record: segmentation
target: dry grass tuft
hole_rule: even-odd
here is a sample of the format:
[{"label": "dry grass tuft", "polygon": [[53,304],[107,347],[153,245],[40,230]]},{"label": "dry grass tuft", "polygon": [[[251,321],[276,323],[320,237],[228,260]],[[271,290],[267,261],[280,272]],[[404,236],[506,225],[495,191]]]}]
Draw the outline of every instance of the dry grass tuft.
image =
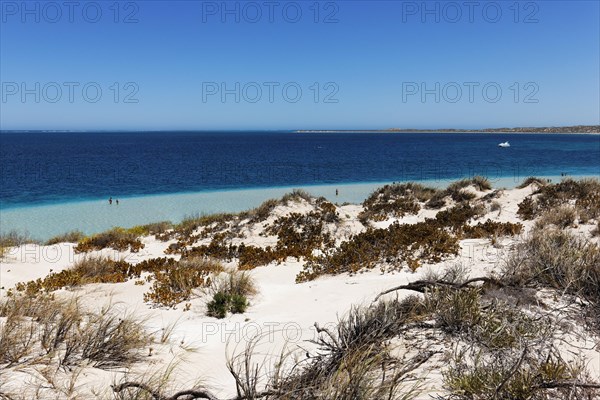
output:
[{"label": "dry grass tuft", "polygon": [[67,367],[86,364],[104,369],[131,365],[140,359],[140,351],[148,342],[148,337],[139,322],[131,317],[118,314],[110,304],[97,314],[83,311],[76,299],[60,300],[51,295],[30,296],[20,294],[10,296],[0,304],[0,316],[3,320],[0,327],[0,363],[5,369],[21,365],[34,365],[47,364]]},{"label": "dry grass tuft", "polygon": [[545,227],[549,225],[553,225],[561,229],[565,229],[573,226],[577,218],[577,212],[575,208],[567,205],[563,205],[546,211],[542,214],[540,218],[536,220],[536,228],[540,229]]},{"label": "dry grass tuft", "polygon": [[14,230],[0,235],[0,258],[4,257],[8,248],[15,247],[30,243],[40,243],[33,239],[26,233],[21,233]]},{"label": "dry grass tuft", "polygon": [[518,189],[522,189],[532,184],[539,188],[546,185],[550,182],[546,179],[534,177],[533,176],[525,179],[521,184],[517,186]]},{"label": "dry grass tuft", "polygon": [[69,232],[61,235],[55,236],[46,241],[44,245],[52,245],[62,243],[77,243],[86,237],[83,232],[76,230],[73,231]]},{"label": "dry grass tuft", "polygon": [[512,285],[522,287],[547,287],[583,300],[587,306],[588,313],[591,317],[591,324],[596,328],[600,328],[600,247],[596,244],[583,237],[555,229],[547,228],[534,230],[528,239],[520,245],[515,253],[507,259],[503,267],[502,276],[505,281]]}]

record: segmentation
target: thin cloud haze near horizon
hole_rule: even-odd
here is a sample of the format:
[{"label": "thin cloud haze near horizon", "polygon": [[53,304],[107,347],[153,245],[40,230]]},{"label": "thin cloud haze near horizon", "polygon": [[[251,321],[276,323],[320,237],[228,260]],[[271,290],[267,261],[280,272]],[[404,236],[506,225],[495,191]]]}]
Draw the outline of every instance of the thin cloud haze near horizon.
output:
[{"label": "thin cloud haze near horizon", "polygon": [[2,87],[0,129],[140,130],[247,129],[365,129],[408,128],[470,128],[528,126],[562,126],[599,123],[600,49],[600,5],[596,2],[482,2],[470,9],[461,2],[389,2],[383,1],[281,2],[269,9],[263,2],[175,2],[147,1],[114,3],[86,2],[71,10],[59,2],[27,2],[3,2],[0,42],[0,64]]}]

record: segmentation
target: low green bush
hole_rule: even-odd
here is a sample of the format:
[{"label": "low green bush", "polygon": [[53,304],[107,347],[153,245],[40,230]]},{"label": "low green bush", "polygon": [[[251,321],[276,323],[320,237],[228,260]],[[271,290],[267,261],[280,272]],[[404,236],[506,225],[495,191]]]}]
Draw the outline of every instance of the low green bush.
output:
[{"label": "low green bush", "polygon": [[207,303],[207,314],[208,316],[221,319],[226,317],[228,312],[235,314],[240,314],[245,312],[248,306],[248,302],[245,296],[237,294],[233,294],[221,292],[216,292],[213,296],[212,300]]},{"label": "low green bush", "polygon": [[226,317],[229,310],[231,296],[221,292],[219,292],[214,295],[212,300],[207,303],[207,314],[208,316],[221,319]]}]

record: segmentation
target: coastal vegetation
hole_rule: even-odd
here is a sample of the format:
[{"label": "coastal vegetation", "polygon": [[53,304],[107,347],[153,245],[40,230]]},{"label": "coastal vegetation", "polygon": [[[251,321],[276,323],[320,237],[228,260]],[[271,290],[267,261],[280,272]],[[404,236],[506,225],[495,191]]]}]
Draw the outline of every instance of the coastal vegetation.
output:
[{"label": "coastal vegetation", "polygon": [[[130,373],[156,355],[191,351],[179,336],[170,348],[172,327],[156,331],[115,304],[98,307],[77,294],[117,288],[137,288],[148,312],[183,313],[187,318],[224,319],[224,324],[253,316],[252,309],[273,293],[263,291],[264,281],[257,282],[258,268],[271,264],[283,269],[293,262],[298,268],[287,278],[304,288],[331,283],[334,279],[360,281],[360,274],[373,270],[406,276],[404,283],[373,294],[372,300],[342,311],[336,324],[314,325],[315,336],[307,343],[285,351],[267,364],[257,338],[249,340],[241,351],[230,355],[224,363],[231,376],[232,399],[300,400],[419,399],[431,395],[440,400],[513,400],[594,399],[600,396],[600,379],[584,354],[570,351],[581,348],[598,355],[588,342],[600,341],[600,182],[591,179],[548,182],[529,177],[520,191],[493,190],[487,179],[477,177],[456,182],[444,189],[434,189],[411,183],[388,185],[374,192],[362,205],[341,206],[299,191],[242,213],[192,216],[177,224],[164,222],[125,229],[119,228],[83,238],[78,231],[51,239],[50,243],[76,242],[77,261],[38,279],[17,283],[0,302],[0,367],[7,376],[25,371],[44,371],[45,379],[38,390],[39,398],[77,398],[78,385],[58,384],[59,376],[78,381],[73,372],[91,368],[116,370],[113,387],[83,398],[148,399],[220,399],[207,385],[172,386],[173,375],[137,375]],[[491,268],[472,268],[475,261],[460,257],[467,243],[490,244],[503,252]],[[9,390],[0,384],[0,399],[37,398]],[[3,245],[14,246],[30,240],[14,233],[1,240]],[[165,253],[130,259],[124,256],[156,248]],[[117,250],[118,258],[110,252],[93,253],[106,248]],[[268,283],[286,291],[282,283]]]},{"label": "coastal vegetation", "polygon": [[[585,179],[579,180],[565,179],[560,182],[555,184],[536,185],[537,189],[523,200],[519,205],[518,215],[525,220],[531,220],[545,212],[555,212],[558,207],[571,205],[581,222],[585,223],[600,216],[600,181],[593,179]],[[561,208],[563,213],[565,208]]]},{"label": "coastal vegetation", "polygon": [[132,228],[128,229],[118,228],[112,228],[114,229],[81,239],[75,248],[75,251],[82,253],[97,250],[101,250],[105,248],[111,248],[118,251],[130,250],[132,252],[137,252],[144,247],[144,245],[139,238],[145,233],[143,229]]}]

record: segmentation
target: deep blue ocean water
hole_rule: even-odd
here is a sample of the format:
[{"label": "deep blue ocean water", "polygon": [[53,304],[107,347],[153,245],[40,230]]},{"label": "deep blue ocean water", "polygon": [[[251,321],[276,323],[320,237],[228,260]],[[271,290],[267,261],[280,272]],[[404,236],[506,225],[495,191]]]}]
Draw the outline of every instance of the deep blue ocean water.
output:
[{"label": "deep blue ocean water", "polygon": [[[518,179],[533,175],[541,176],[576,175],[600,175],[600,135],[477,134],[372,133],[216,132],[1,132],[0,137],[0,161],[1,173],[0,202],[2,209],[45,203],[59,203],[82,200],[169,193],[193,192],[210,190],[347,183],[419,180],[438,180],[483,175],[492,179],[506,177]],[[511,148],[500,148],[496,144],[509,140]]]}]

